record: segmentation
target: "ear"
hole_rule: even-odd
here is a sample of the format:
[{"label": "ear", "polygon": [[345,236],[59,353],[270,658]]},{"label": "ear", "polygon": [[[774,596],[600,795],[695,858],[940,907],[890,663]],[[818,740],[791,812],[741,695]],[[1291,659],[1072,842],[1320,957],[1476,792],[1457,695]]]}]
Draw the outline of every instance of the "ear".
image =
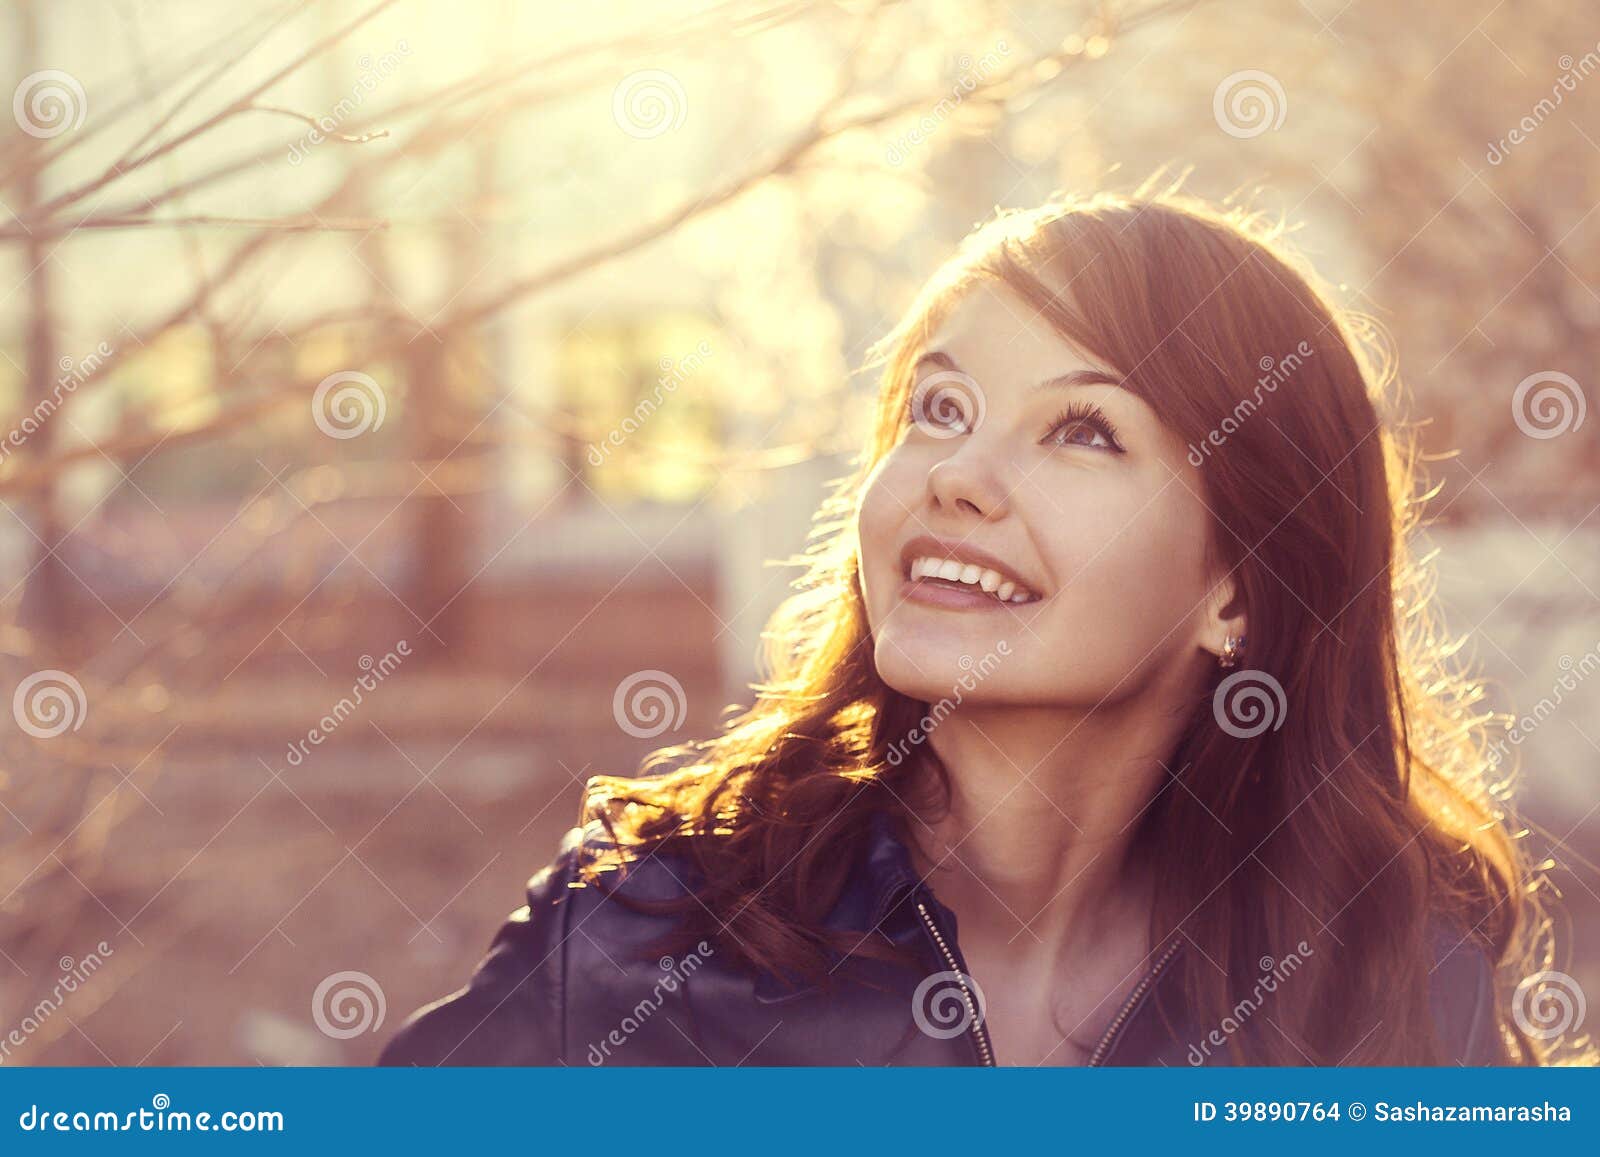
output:
[{"label": "ear", "polygon": [[1238,590],[1233,572],[1218,578],[1207,596],[1201,633],[1200,646],[1215,657],[1220,657],[1230,636],[1237,640],[1247,635],[1247,617],[1243,599]]}]

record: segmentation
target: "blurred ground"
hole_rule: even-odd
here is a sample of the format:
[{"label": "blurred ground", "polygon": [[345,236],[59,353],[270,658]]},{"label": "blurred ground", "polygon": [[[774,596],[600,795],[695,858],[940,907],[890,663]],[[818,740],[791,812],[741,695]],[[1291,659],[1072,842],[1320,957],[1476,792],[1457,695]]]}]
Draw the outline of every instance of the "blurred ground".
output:
[{"label": "blurred ground", "polygon": [[[631,771],[645,752],[672,739],[711,733],[721,700],[713,648],[717,625],[703,595],[648,579],[609,593],[548,583],[476,609],[500,642],[495,665],[468,672],[390,675],[331,735],[292,766],[285,753],[311,720],[334,707],[329,692],[341,684],[332,655],[306,655],[272,674],[243,670],[191,711],[167,711],[172,731],[155,759],[102,776],[89,786],[90,799],[106,801],[89,822],[121,815],[97,850],[104,863],[122,866],[77,886],[55,918],[71,935],[54,940],[79,960],[102,938],[116,946],[93,988],[100,1002],[73,1001],[30,1038],[26,1061],[56,1063],[268,1064],[361,1062],[372,1059],[385,1030],[337,1041],[314,1028],[311,997],[322,979],[344,969],[367,973],[384,994],[388,1030],[413,1008],[462,983],[501,919],[520,904],[520,883],[546,861],[577,814],[582,781],[590,774]],[[683,689],[683,712],[655,743],[622,732],[612,711],[615,688],[642,665],[667,667]],[[49,954],[13,958],[7,993],[49,989],[59,971]],[[18,1019],[27,1006],[7,1001],[6,1013]],[[349,683],[361,668],[348,661]]]}]

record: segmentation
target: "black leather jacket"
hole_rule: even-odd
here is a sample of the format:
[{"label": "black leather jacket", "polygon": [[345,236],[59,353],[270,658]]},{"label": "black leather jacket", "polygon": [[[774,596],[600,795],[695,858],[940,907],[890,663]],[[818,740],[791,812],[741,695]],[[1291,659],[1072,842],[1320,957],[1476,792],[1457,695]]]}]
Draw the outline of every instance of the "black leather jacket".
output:
[{"label": "black leather jacket", "polygon": [[[640,956],[667,927],[670,917],[639,913],[592,886],[571,887],[582,831],[570,830],[554,862],[528,881],[527,906],[510,915],[466,987],[414,1013],[382,1052],[380,1065],[965,1065],[1001,1063],[977,1015],[956,936],[956,920],[921,880],[888,822],[875,823],[861,864],[828,921],[838,930],[878,928],[925,963],[925,971],[868,962],[828,993],[742,972],[706,941],[675,959]],[[1227,1064],[1227,1050],[1211,1035],[1217,1026],[1194,1024],[1184,1012],[1172,964],[1186,947],[1180,938],[1158,951],[1092,1053],[1090,1065]],[[1459,1064],[1500,1064],[1494,1027],[1492,969],[1485,952],[1436,925],[1430,1004],[1441,1042]],[[647,900],[683,895],[686,866],[657,855],[631,865],[620,891]]]}]

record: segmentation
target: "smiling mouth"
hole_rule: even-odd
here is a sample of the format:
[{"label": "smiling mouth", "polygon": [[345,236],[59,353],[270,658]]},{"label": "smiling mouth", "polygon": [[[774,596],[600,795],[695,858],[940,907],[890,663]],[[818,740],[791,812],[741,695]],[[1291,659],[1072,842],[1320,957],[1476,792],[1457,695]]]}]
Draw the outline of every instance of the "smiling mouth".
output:
[{"label": "smiling mouth", "polygon": [[1018,606],[1040,601],[1040,596],[1012,578],[994,569],[935,555],[920,555],[910,559],[904,570],[907,597],[942,606]]}]

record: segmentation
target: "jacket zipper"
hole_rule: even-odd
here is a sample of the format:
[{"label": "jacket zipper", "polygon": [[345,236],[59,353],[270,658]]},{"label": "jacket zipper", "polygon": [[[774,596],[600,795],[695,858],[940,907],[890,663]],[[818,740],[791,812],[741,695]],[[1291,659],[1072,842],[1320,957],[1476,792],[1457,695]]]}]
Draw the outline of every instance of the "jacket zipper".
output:
[{"label": "jacket zipper", "polygon": [[917,908],[940,953],[948,966],[948,970],[955,975],[970,1017],[969,1035],[975,1041],[981,1065],[995,1067],[995,1062],[991,1042],[974,999],[968,986],[964,970],[959,967],[953,954],[924,902],[918,900]]},{"label": "jacket zipper", "polygon": [[1181,940],[1173,939],[1156,963],[1143,977],[1125,1002],[1096,1046],[1087,1063],[1091,1067],[1101,1066],[1125,1023],[1151,986],[1157,980],[1181,947]]}]

